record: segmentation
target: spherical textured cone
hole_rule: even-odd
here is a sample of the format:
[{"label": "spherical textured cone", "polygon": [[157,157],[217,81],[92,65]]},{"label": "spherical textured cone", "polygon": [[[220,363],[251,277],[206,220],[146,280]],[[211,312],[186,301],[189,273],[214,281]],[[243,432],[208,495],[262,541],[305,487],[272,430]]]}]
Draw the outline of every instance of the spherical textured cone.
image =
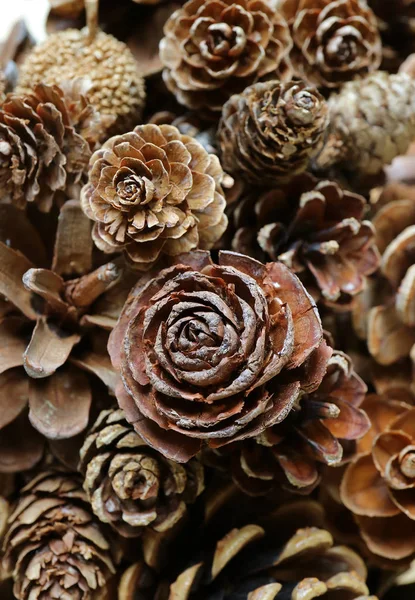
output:
[{"label": "spherical textured cone", "polygon": [[102,412],[88,435],[80,452],[80,470],[85,474],[84,488],[91,502],[92,508],[101,521],[108,523],[118,532],[125,537],[137,537],[147,528],[160,532],[165,532],[181,520],[186,511],[186,504],[193,502],[204,489],[203,467],[196,458],[184,466],[166,459],[156,451],[149,447],[126,421],[122,410],[110,410]]},{"label": "spherical textured cone", "polygon": [[35,83],[57,84],[78,76],[89,78],[91,83],[88,92],[89,101],[100,113],[112,118],[112,123],[108,126],[107,136],[126,131],[139,122],[145,99],[144,82],[138,70],[138,66],[131,52],[125,44],[108,34],[98,31],[92,41],[89,40],[87,28],[82,30],[69,29],[50,35],[46,41],[34,48],[21,67],[17,88],[17,93],[27,93]]},{"label": "spherical textured cone", "polygon": [[318,91],[303,82],[296,81],[283,84],[277,80],[263,83],[257,83],[247,88],[240,94],[233,95],[224,106],[218,132],[218,138],[221,151],[221,157],[225,170],[255,184],[274,183],[281,182],[306,169],[310,159],[318,150],[328,123],[328,109],[325,101]]}]

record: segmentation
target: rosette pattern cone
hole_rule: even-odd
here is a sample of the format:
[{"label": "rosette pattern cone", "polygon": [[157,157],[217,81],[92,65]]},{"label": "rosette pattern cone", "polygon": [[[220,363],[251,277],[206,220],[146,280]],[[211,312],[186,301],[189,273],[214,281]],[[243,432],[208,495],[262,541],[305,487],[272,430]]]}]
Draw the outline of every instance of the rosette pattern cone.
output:
[{"label": "rosette pattern cone", "polygon": [[218,266],[213,264],[208,253],[200,251],[179,257],[176,265],[162,271],[144,286],[140,283],[133,289],[109,342],[109,350],[115,368],[120,371],[123,382],[116,391],[119,403],[138,433],[152,446],[168,457],[181,462],[187,461],[205,445],[216,447],[241,439],[253,437],[286,418],[301,392],[315,390],[324,375],[331,351],[322,338],[322,327],[315,304],[295,275],[281,263],[262,264],[248,257],[228,252],[221,252]]},{"label": "rosette pattern cone", "polygon": [[108,410],[102,412],[85,441],[80,453],[80,469],[85,474],[84,486],[92,505],[93,510],[100,520],[111,525],[117,532],[126,537],[138,537],[147,527],[159,532],[165,532],[179,522],[186,512],[186,504],[194,501],[204,488],[204,478],[203,467],[196,458],[184,466],[167,459],[147,445],[126,421],[122,410]]},{"label": "rosette pattern cone", "polygon": [[93,238],[100,250],[109,253],[124,251],[127,257],[138,269],[145,270],[150,268],[161,255],[174,256],[198,247],[210,249],[226,230],[227,220],[224,211],[226,202],[221,186],[224,175],[217,156],[208,153],[194,138],[182,134],[173,125],[138,125],[133,132],[111,138],[92,157],[88,184],[83,187],[83,208],[86,215],[94,221]]}]

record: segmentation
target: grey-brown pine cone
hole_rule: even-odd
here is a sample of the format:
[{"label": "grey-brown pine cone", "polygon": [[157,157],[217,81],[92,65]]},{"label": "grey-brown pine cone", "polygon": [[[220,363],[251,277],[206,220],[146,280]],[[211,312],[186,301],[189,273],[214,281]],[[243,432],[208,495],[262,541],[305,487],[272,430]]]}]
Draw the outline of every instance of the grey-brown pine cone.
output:
[{"label": "grey-brown pine cone", "polygon": [[102,522],[108,523],[124,537],[138,537],[147,527],[159,532],[165,532],[176,524],[185,514],[187,504],[193,502],[204,489],[204,470],[198,459],[192,459],[185,466],[165,458],[157,451],[149,447],[126,420],[122,410],[108,410],[102,411],[80,451],[80,469],[84,474],[84,488],[89,498],[94,512]]},{"label": "grey-brown pine cone", "polygon": [[240,94],[233,95],[224,106],[218,132],[218,136],[224,169],[235,175],[239,175],[251,183],[273,183],[288,180],[294,175],[306,169],[311,156],[317,152],[320,147],[324,133],[328,125],[328,108],[324,99],[316,89],[301,81],[292,81],[285,84],[275,80],[263,83],[257,83],[247,88]]}]

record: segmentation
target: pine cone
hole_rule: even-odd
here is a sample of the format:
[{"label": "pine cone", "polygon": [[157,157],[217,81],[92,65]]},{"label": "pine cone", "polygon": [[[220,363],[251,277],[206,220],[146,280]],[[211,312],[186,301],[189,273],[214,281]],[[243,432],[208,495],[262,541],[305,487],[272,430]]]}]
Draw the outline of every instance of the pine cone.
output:
[{"label": "pine cone", "polygon": [[110,410],[102,412],[85,441],[80,453],[80,469],[85,476],[84,487],[92,506],[94,512],[102,522],[110,524],[117,532],[126,537],[138,537],[147,527],[159,532],[166,531],[175,525],[185,514],[187,504],[192,503],[203,490],[204,486],[203,468],[197,459],[192,459],[185,467],[166,459],[147,445],[126,421],[122,410]]},{"label": "pine cone", "polygon": [[365,0],[279,0],[279,9],[289,25],[294,44],[290,56],[296,74],[313,84],[333,88],[339,87],[345,82],[363,76],[379,67],[381,60],[381,42],[375,15],[367,5]]},{"label": "pine cone", "polygon": [[268,75],[275,76],[285,68],[284,63],[291,47],[291,39],[287,25],[280,13],[263,0],[239,0],[218,6],[215,0],[190,0],[170,16],[164,28],[165,37],[160,43],[160,56],[165,68],[163,75],[168,88],[175,94],[179,102],[193,109],[205,108],[215,112],[220,111],[223,105],[232,94],[242,92],[245,87]]},{"label": "pine cone", "polygon": [[86,215],[94,221],[93,238],[100,250],[109,253],[124,251],[130,262],[139,270],[147,270],[163,255],[174,256],[198,247],[210,249],[226,230],[227,220],[224,214],[225,200],[221,185],[224,175],[218,157],[208,154],[196,140],[179,132],[174,126],[138,125],[133,132],[111,138],[92,156],[89,183],[83,188],[83,208]]},{"label": "pine cone", "polygon": [[269,259],[282,261],[299,276],[314,297],[331,305],[348,307],[356,294],[362,290],[367,276],[375,271],[379,262],[373,227],[370,222],[363,220],[365,209],[365,201],[363,197],[344,190],[335,182],[318,180],[305,173],[295,178],[285,187],[270,190],[258,195],[258,191],[254,190],[238,201],[231,215],[232,248],[264,261]]},{"label": "pine cone", "polygon": [[413,493],[415,482],[415,455],[414,451],[415,409],[407,404],[374,396],[368,396],[363,405],[372,423],[371,429],[357,444],[358,455],[346,469],[340,488],[342,502],[354,515],[362,536],[370,551],[376,555],[397,561],[414,559],[415,553],[415,513],[413,499]]},{"label": "pine cone", "polygon": [[35,86],[32,92],[27,95],[10,95],[0,109],[0,189],[3,200],[9,200],[19,208],[25,208],[27,204],[34,203],[43,212],[49,212],[57,194],[67,191],[71,185],[78,183],[87,169],[91,153],[102,131],[102,124],[100,117],[82,94],[84,81],[78,79],[69,84],[64,83],[62,88],[40,84]]},{"label": "pine cone", "polygon": [[51,599],[72,600],[97,600],[102,598],[106,583],[115,572],[114,562],[116,551],[90,512],[90,507],[84,494],[78,476],[51,470],[37,475],[22,491],[14,511],[9,520],[9,526],[4,545],[6,565],[13,570],[15,597],[19,600]]},{"label": "pine cone", "polygon": [[377,72],[360,81],[347,83],[338,94],[330,97],[329,102],[330,125],[328,141],[317,161],[318,167],[327,168],[334,165],[347,171],[370,175],[377,174],[398,155],[405,154],[415,136],[415,82],[406,74],[389,75],[384,72]]},{"label": "pine cone", "polygon": [[347,355],[335,351],[328,362],[327,371],[319,387],[312,393],[304,394],[288,416],[283,422],[268,429],[254,440],[247,440],[216,450],[205,450],[203,454],[204,460],[207,464],[231,473],[234,482],[246,493],[254,496],[266,494],[282,485],[291,491],[301,493],[310,493],[320,482],[320,465],[332,466],[351,460],[355,447],[355,442],[366,434],[370,426],[366,413],[358,408],[364,399],[367,388],[354,371],[351,360]]},{"label": "pine cone", "polygon": [[218,132],[218,136],[224,168],[232,174],[240,176],[253,184],[275,183],[288,180],[295,174],[305,170],[311,157],[318,150],[328,123],[328,108],[322,96],[317,91],[301,81],[295,81],[284,84],[278,81],[271,81],[264,83],[257,83],[245,89],[241,94],[232,96],[224,106]]},{"label": "pine cone", "polygon": [[323,377],[331,351],[322,339],[322,328],[316,307],[299,280],[282,263],[271,263],[266,266],[248,257],[228,252],[221,252],[218,266],[213,264],[208,253],[201,251],[178,257],[178,264],[159,273],[144,286],[140,281],[132,291],[119,321],[111,335],[108,348],[115,368],[120,371],[124,382],[115,392],[127,418],[147,443],[169,458],[181,462],[186,462],[204,446],[219,447],[233,441],[253,437],[286,418],[301,392],[315,390]]}]

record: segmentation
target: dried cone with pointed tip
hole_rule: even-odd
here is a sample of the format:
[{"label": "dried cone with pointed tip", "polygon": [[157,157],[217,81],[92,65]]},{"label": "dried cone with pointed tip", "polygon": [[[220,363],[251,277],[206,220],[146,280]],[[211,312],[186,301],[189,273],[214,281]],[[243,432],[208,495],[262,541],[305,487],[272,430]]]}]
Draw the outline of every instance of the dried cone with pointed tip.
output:
[{"label": "dried cone with pointed tip", "polygon": [[415,555],[415,411],[412,405],[376,396],[368,396],[363,405],[371,420],[372,426],[368,433],[358,443],[358,455],[347,468],[341,484],[341,498],[346,507],[353,513],[363,538],[372,553],[390,560],[411,562]]},{"label": "dried cone with pointed tip", "polygon": [[226,203],[221,185],[224,178],[224,173],[217,156],[208,153],[194,138],[182,134],[172,125],[138,125],[132,132],[111,138],[92,157],[88,183],[82,190],[82,204],[85,214],[95,222],[92,235],[98,248],[107,253],[124,252],[130,263],[139,270],[148,270],[159,258],[176,255],[197,248],[210,249],[226,230],[227,220],[224,211]]},{"label": "dried cone with pointed tip", "polygon": [[344,82],[361,77],[377,69],[381,61],[381,42],[375,15],[364,0],[279,0],[278,9],[288,22],[293,41],[293,47],[290,56],[295,73],[315,85],[333,88],[340,87]]},{"label": "dried cone with pointed tip", "polygon": [[138,537],[147,527],[159,533],[167,531],[181,520],[186,512],[186,505],[192,503],[204,489],[204,476],[203,467],[197,459],[193,459],[184,466],[165,458],[145,443],[126,420],[122,410],[109,410],[102,412],[88,435],[80,452],[80,469],[85,478],[84,487],[92,506],[94,512],[102,522],[110,524],[117,532],[126,537]]},{"label": "dried cone with pointed tip", "polygon": [[315,304],[295,275],[281,263],[262,264],[246,256],[225,252],[221,252],[218,265],[213,263],[208,253],[200,251],[178,257],[177,264],[156,274],[144,287],[140,281],[132,291],[119,321],[110,338],[109,350],[114,366],[121,374],[122,380],[116,391],[119,404],[138,433],[152,446],[168,457],[179,462],[186,462],[204,446],[219,447],[233,441],[254,437],[287,417],[302,392],[315,390],[323,378],[331,351],[323,340],[320,320]]},{"label": "dried cone with pointed tip", "polygon": [[315,298],[338,308],[349,307],[355,297],[364,287],[367,275],[372,274],[378,267],[379,257],[375,242],[374,226],[364,219],[365,201],[363,197],[343,189],[335,181],[317,180],[307,173],[296,177],[287,185],[259,193],[254,190],[248,192],[235,205],[230,215],[231,225],[228,232],[233,236],[231,243],[234,250],[264,260],[280,260],[298,275]]},{"label": "dried cone with pointed tip", "polygon": [[224,106],[218,132],[222,162],[225,170],[255,184],[272,183],[288,180],[294,175],[306,169],[311,158],[318,150],[328,123],[328,110],[326,102],[317,90],[300,81],[291,82],[284,84],[279,81],[271,81],[263,83],[257,83],[247,88],[241,94],[233,95]]},{"label": "dried cone with pointed tip", "polygon": [[76,79],[70,83],[64,82],[61,87],[40,83],[27,93],[10,95],[0,109],[0,192],[3,200],[7,200],[23,210],[28,204],[34,204],[41,212],[49,212],[55,199],[69,190],[71,186],[80,182],[87,170],[91,152],[95,147],[102,133],[103,123],[100,116],[83,94],[86,80]]},{"label": "dried cone with pointed tip", "polygon": [[41,473],[33,478],[22,490],[14,511],[9,518],[9,526],[4,543],[5,563],[13,572],[15,597],[19,600],[50,600],[54,599],[69,600],[100,600],[104,595],[106,584],[115,571],[115,562],[117,558],[117,550],[93,516],[85,494],[82,489],[79,476],[52,470]]},{"label": "dried cone with pointed tip", "polygon": [[213,0],[190,0],[170,16],[165,25],[164,31],[165,35],[160,44],[160,58],[165,67],[163,75],[168,88],[175,94],[179,102],[193,109],[207,109],[218,113],[232,94],[242,92],[244,88],[265,76],[275,77],[286,68],[285,60],[291,47],[291,39],[288,27],[280,12],[263,0],[243,0],[220,2]]},{"label": "dried cone with pointed tip", "polygon": [[402,73],[391,75],[385,72],[375,72],[361,81],[348,82],[339,93],[331,96],[328,101],[329,105],[330,124],[328,140],[317,160],[318,165],[322,168],[327,168],[333,165],[337,168],[366,175],[376,175],[397,156],[405,154],[415,136],[415,82],[409,75]]},{"label": "dried cone with pointed tip", "polygon": [[216,450],[208,450],[203,453],[204,460],[210,465],[232,474],[233,481],[246,493],[254,496],[266,494],[282,485],[285,489],[302,494],[310,493],[320,482],[321,465],[333,466],[352,460],[356,447],[356,441],[364,436],[370,427],[370,423],[365,412],[359,408],[365,397],[366,385],[354,371],[351,360],[347,355],[335,351],[328,362],[327,371],[319,387],[313,392],[302,396],[299,402],[283,422],[268,429],[254,440],[247,440]]}]

